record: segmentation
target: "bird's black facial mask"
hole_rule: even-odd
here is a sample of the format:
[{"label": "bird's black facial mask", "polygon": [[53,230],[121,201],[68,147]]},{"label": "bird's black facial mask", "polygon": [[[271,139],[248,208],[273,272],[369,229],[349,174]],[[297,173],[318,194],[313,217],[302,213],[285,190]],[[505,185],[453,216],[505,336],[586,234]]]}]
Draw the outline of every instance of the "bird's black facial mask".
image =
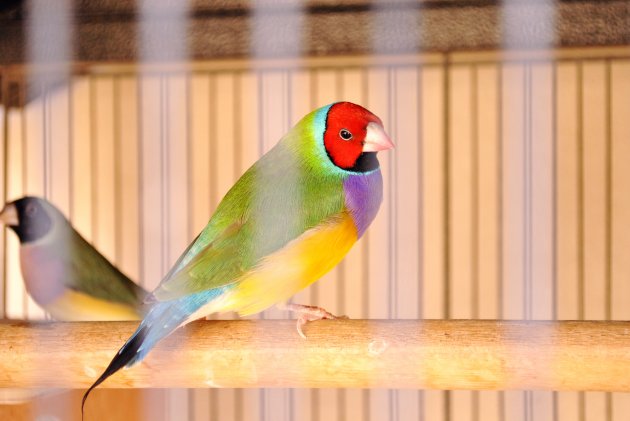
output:
[{"label": "bird's black facial mask", "polygon": [[27,197],[14,202],[17,211],[19,223],[17,226],[9,226],[17,235],[21,243],[26,243],[36,241],[45,236],[50,230],[52,226],[52,219],[46,212],[44,208],[38,200],[30,197]]}]

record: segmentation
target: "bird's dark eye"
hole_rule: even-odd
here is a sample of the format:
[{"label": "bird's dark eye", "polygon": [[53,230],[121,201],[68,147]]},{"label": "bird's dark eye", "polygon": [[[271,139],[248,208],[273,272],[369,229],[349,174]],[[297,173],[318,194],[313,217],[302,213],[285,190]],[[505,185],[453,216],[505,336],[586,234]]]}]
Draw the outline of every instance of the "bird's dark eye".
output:
[{"label": "bird's dark eye", "polygon": [[37,208],[35,205],[31,204],[27,204],[27,205],[25,208],[25,212],[28,217],[33,217],[37,212]]},{"label": "bird's dark eye", "polygon": [[351,140],[353,136],[351,132],[346,129],[341,129],[339,133],[339,135],[343,140],[347,141]]}]

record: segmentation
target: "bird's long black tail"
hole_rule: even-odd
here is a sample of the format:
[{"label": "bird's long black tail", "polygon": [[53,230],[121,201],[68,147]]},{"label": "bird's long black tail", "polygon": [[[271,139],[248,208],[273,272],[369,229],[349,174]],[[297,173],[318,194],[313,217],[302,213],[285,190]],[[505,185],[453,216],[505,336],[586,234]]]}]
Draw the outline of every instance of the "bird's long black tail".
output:
[{"label": "bird's long black tail", "polygon": [[123,367],[129,367],[142,360],[153,347],[162,339],[167,336],[188,320],[189,316],[212,298],[221,292],[212,290],[203,293],[187,296],[182,299],[157,303],[153,305],[138,328],[117,353],[103,373],[86,392],[83,397],[81,409],[83,419],[85,402],[91,391]]},{"label": "bird's long black tail", "polygon": [[142,360],[157,343],[189,320],[190,316],[207,303],[221,295],[223,288],[217,288],[212,290],[183,297],[181,299],[163,302],[158,302],[153,305],[136,331],[121,348],[102,374],[86,392],[83,397],[81,408],[82,418],[83,418],[85,403],[91,391],[123,367],[129,367]]},{"label": "bird's long black tail", "polygon": [[125,366],[133,364],[138,357],[138,351],[144,342],[149,329],[146,325],[142,324],[136,332],[123,346],[112,360],[109,365],[101,375],[89,388],[82,397],[81,411],[82,421],[84,416],[84,409],[85,403],[91,391],[112,375]]}]

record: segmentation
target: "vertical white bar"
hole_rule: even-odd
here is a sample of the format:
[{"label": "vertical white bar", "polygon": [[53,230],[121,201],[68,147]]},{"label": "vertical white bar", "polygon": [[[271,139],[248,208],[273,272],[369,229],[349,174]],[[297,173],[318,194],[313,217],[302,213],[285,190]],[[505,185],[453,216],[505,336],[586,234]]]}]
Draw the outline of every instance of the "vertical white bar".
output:
[{"label": "vertical white bar", "polygon": [[[159,76],[141,76],[139,83],[140,127],[140,152],[139,163],[141,167],[140,176],[140,201],[141,211],[140,218],[141,236],[140,245],[141,249],[140,258],[141,282],[149,290],[154,289],[160,281],[162,276],[165,272],[165,259],[163,246],[165,242],[164,233],[164,212],[163,203],[164,185],[163,181],[164,175],[164,132],[162,123],[163,79]],[[144,415],[149,418],[154,413],[167,414],[167,404],[168,396],[167,391],[162,391],[144,394]],[[151,358],[149,354],[147,361]]]},{"label": "vertical white bar", "polygon": [[[581,205],[579,188],[580,168],[579,132],[578,128],[580,124],[577,111],[580,105],[578,99],[578,68],[574,62],[557,63],[556,74],[556,95],[557,99],[555,112],[557,117],[556,127],[557,147],[557,207],[556,211],[557,227],[557,243],[556,247],[557,263],[557,290],[563,292],[556,297],[557,314],[558,320],[574,320],[580,318],[580,281],[579,254],[580,240],[579,227],[581,223],[579,209]],[[563,420],[580,419],[580,394],[575,392],[558,392],[558,419]]]},{"label": "vertical white bar", "polygon": [[[449,139],[445,139],[449,144],[449,200],[450,208],[449,217],[450,279],[448,305],[450,318],[459,319],[473,318],[474,276],[473,269],[477,263],[473,260],[473,223],[474,211],[473,183],[476,177],[473,159],[475,146],[472,134],[473,112],[471,108],[473,87],[472,70],[469,65],[453,65],[449,70]],[[450,416],[458,420],[472,420],[474,412],[473,391],[451,391]]]},{"label": "vertical white bar", "polygon": [[[607,218],[606,201],[606,185],[607,181],[606,156],[607,152],[606,115],[607,102],[605,86],[606,69],[603,61],[583,62],[583,81],[582,121],[583,139],[583,174],[581,174],[583,186],[583,206],[584,254],[584,318],[588,320],[602,320],[606,318],[606,286],[607,266],[606,222]],[[589,392],[585,394],[585,419],[605,419],[607,412],[607,401],[605,393]]]},{"label": "vertical white bar", "polygon": [[[423,234],[421,247],[423,251],[423,258],[421,294],[421,318],[440,319],[446,316],[445,259],[445,190],[445,153],[444,142],[446,117],[445,112],[445,69],[440,66],[424,66],[421,70],[421,101],[420,108],[421,116],[422,160],[419,164],[421,169],[423,210],[422,219]],[[447,413],[445,391],[424,391],[422,401],[423,419],[446,419]]]},{"label": "vertical white bar", "polygon": [[[190,76],[188,91],[190,130],[190,155],[191,159],[190,180],[191,197],[189,199],[191,227],[188,233],[190,239],[194,238],[203,228],[207,223],[214,209],[210,206],[211,198],[211,167],[216,165],[214,161],[215,157],[211,155],[211,143],[216,140],[212,135],[214,128],[210,128],[214,121],[210,117],[215,111],[210,105],[215,99],[211,77],[206,73],[196,73]],[[208,418],[214,409],[211,405],[211,395],[217,395],[213,389],[195,389],[191,391],[193,404],[191,410],[194,420],[203,420]]]},{"label": "vertical white bar", "polygon": [[[533,64],[531,68],[530,99],[531,127],[529,131],[531,148],[530,194],[531,234],[530,246],[531,266],[530,272],[531,280],[531,301],[530,318],[541,320],[549,320],[554,318],[554,260],[554,224],[554,172],[553,95],[553,69],[551,63]],[[553,392],[532,391],[531,420],[552,420],[554,415]],[[541,368],[546,371],[551,368]]]},{"label": "vertical white bar", "polygon": [[[286,72],[278,71],[270,71],[262,74],[262,96],[261,100],[262,108],[261,122],[262,130],[262,150],[267,153],[288,130],[289,118],[288,77]],[[281,421],[290,419],[290,394],[288,389],[264,389],[263,413],[264,419]],[[287,313],[272,307],[263,313],[265,319],[275,319],[288,317]]]},{"label": "vertical white bar", "polygon": [[[322,307],[334,314],[339,314],[341,304],[338,292],[343,278],[343,272],[345,268],[345,262],[342,263],[318,280],[313,286],[314,304]],[[314,101],[314,108],[318,108],[325,105],[338,101],[341,93],[339,90],[340,76],[339,71],[335,69],[327,69],[323,70],[318,70],[313,74],[315,90],[312,94],[312,98]],[[344,391],[337,389],[319,389],[314,391],[314,399],[317,403],[315,408],[317,417],[321,420],[329,420],[334,421],[338,419],[340,405],[343,400],[342,395]]]},{"label": "vertical white bar", "polygon": [[[477,192],[477,220],[472,222],[477,224],[477,242],[476,247],[478,252],[477,273],[478,280],[477,303],[478,317],[482,319],[500,319],[499,305],[500,267],[500,193],[501,183],[500,164],[501,166],[499,127],[499,68],[496,64],[477,65],[477,90],[476,101],[473,105],[477,110],[476,138],[478,143],[477,164],[478,175]],[[479,396],[479,404],[477,418],[486,421],[499,421],[501,393],[490,391],[480,391]]]},{"label": "vertical white bar", "polygon": [[[164,235],[166,246],[165,260],[169,269],[184,251],[192,239],[188,232],[189,223],[188,219],[189,215],[188,208],[189,204],[188,151],[188,106],[185,74],[174,74],[167,77],[164,81],[164,102],[162,120],[166,122],[166,128],[165,160],[166,182],[163,187],[165,196],[166,228]],[[188,389],[170,389],[168,395],[167,408],[170,420],[178,420],[189,415],[188,394]]]},{"label": "vertical white bar", "polygon": [[[503,67],[502,82],[502,143],[503,189],[502,194],[503,224],[503,274],[503,303],[502,316],[507,319],[522,319],[525,315],[525,299],[526,295],[525,284],[525,240],[525,174],[525,141],[524,100],[525,90],[524,83],[525,71],[524,66],[516,64],[507,64]],[[505,419],[514,420],[524,419],[526,408],[524,392],[509,391],[504,394]]]},{"label": "vertical white bar", "polygon": [[[313,101],[311,89],[311,72],[308,70],[299,70],[291,72],[289,76],[290,92],[290,119],[292,125],[296,124],[300,119],[311,111]],[[311,389],[305,389],[294,389],[291,391],[293,402],[293,409],[292,418],[298,420],[313,421],[312,397],[315,392]],[[300,304],[314,304],[312,297],[312,290],[317,287],[313,285],[296,294],[290,301]],[[296,315],[288,315],[293,319]]]},{"label": "vertical white bar", "polygon": [[[420,174],[421,168],[419,162],[421,143],[419,124],[420,104],[419,72],[417,67],[401,67],[394,70],[394,85],[392,113],[389,133],[396,145],[396,150],[380,153],[380,159],[384,159],[385,155],[395,153],[395,158],[393,188],[395,189],[394,200],[394,212],[396,237],[395,254],[393,263],[395,270],[395,288],[393,292],[395,302],[394,317],[398,319],[418,319],[420,315],[419,303],[420,299],[421,261],[420,223],[423,211],[421,207],[421,179]],[[420,419],[420,393],[416,390],[397,390],[396,402],[398,419]]]},{"label": "vertical white bar", "polygon": [[[45,118],[47,95],[40,95],[25,106],[24,135],[24,160],[25,193],[29,195],[45,196],[46,192],[46,174],[47,170],[45,157],[49,146],[49,138],[45,122]],[[34,320],[43,319],[45,313],[26,293],[22,284],[19,288],[23,290],[26,301],[25,314],[26,318]]]},{"label": "vertical white bar", "polygon": [[[316,304],[335,314],[339,314],[340,302],[338,293],[339,283],[342,277],[342,273],[345,262],[332,270],[313,285],[316,300]],[[336,69],[328,69],[324,70],[318,70],[313,74],[315,90],[312,97],[314,101],[314,109],[334,102],[339,101],[341,92],[339,91],[340,75]],[[336,406],[331,403],[330,405],[323,405],[327,408],[332,408]],[[329,415],[335,417],[336,415],[331,414]]]},{"label": "vertical white bar", "polygon": [[[367,289],[368,275],[367,242],[364,235],[350,251],[344,260],[342,271],[342,281],[339,286],[344,289],[341,294],[340,312],[352,318],[365,318],[367,314]],[[365,105],[366,97],[364,90],[366,79],[365,69],[341,69],[341,87],[340,98],[361,105]],[[365,419],[369,416],[366,411],[368,391],[359,389],[344,389],[343,404],[339,411],[341,420],[352,419]]]},{"label": "vertical white bar", "polygon": [[[377,319],[390,319],[390,296],[391,290],[390,286],[391,260],[390,252],[391,248],[391,221],[393,204],[391,202],[392,171],[391,167],[392,153],[380,154],[379,159],[383,180],[383,202],[377,215],[366,234],[368,246],[368,270],[369,276],[368,289],[369,293],[368,302],[368,318]],[[394,122],[389,114],[390,86],[390,69],[373,67],[367,70],[367,86],[368,86],[366,103],[369,110],[381,118],[387,131]],[[379,389],[371,389],[369,393],[368,404],[370,416],[374,419],[389,419],[393,406],[390,391]]]},{"label": "vertical white bar", "polygon": [[[237,164],[235,130],[235,77],[232,72],[216,73],[216,102],[221,105],[216,109],[216,127],[214,132],[217,136],[214,140],[216,147],[216,168],[214,174],[216,174],[216,184],[215,202],[218,203],[236,181]],[[217,398],[221,406],[221,420],[236,420],[237,414],[237,397],[238,391],[234,389],[217,389]],[[235,318],[233,314],[223,315],[223,318]]]},{"label": "vertical white bar", "polygon": [[[260,107],[261,99],[259,95],[260,81],[256,73],[252,72],[248,72],[240,75],[238,100],[239,101],[238,124],[241,139],[241,143],[239,161],[240,167],[239,169],[241,174],[254,163],[259,157],[259,147],[262,137],[260,130],[262,116]],[[260,419],[262,404],[260,389],[244,389],[242,392],[242,421],[254,421]]]}]

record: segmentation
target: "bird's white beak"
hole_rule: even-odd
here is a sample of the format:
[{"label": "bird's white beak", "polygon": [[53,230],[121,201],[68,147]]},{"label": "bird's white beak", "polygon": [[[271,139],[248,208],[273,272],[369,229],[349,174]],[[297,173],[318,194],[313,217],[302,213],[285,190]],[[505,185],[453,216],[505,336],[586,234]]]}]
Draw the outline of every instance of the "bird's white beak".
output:
[{"label": "bird's white beak", "polygon": [[363,152],[375,152],[382,151],[394,148],[394,144],[389,137],[385,132],[383,127],[379,124],[374,122],[370,122],[367,126],[367,131],[363,147]]},{"label": "bird's white beak", "polygon": [[17,210],[14,204],[7,204],[4,208],[0,213],[0,222],[1,222],[8,226],[19,226],[19,220]]}]

